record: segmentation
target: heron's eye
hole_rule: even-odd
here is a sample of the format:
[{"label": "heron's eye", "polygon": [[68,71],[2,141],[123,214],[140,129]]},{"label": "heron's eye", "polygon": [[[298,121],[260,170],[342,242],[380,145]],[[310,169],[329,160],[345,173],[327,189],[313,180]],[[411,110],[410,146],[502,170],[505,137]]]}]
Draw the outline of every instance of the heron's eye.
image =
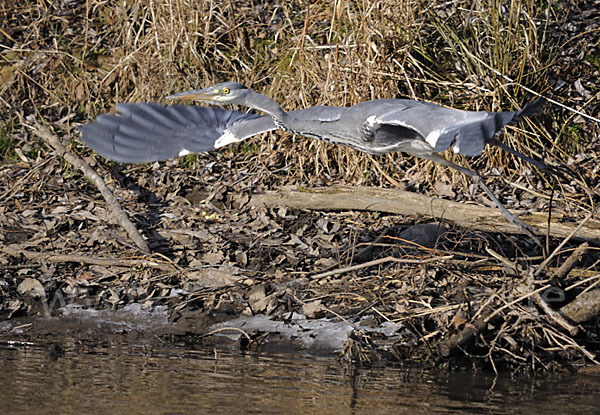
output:
[{"label": "heron's eye", "polygon": [[230,90],[227,88],[223,88],[222,90],[223,94],[229,94]]}]

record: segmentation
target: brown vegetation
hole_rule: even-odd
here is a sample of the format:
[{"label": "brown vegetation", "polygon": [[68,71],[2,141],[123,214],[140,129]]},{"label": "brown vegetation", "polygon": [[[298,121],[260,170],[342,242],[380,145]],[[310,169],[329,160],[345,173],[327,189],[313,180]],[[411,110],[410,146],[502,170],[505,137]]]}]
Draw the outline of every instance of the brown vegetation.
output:
[{"label": "brown vegetation", "polygon": [[[214,154],[188,156],[174,162],[127,166],[107,162],[79,143],[76,126],[114,108],[116,102],[161,101],[170,94],[227,80],[237,80],[276,99],[286,110],[316,105],[348,105],[374,98],[408,97],[471,110],[515,110],[532,97],[531,90],[552,99],[541,116],[508,130],[501,139],[521,152],[571,169],[572,178],[552,178],[497,149],[488,149],[483,156],[470,160],[447,153],[455,162],[478,169],[501,200],[510,208],[557,217],[574,224],[597,220],[600,92],[599,16],[593,2],[473,1],[434,2],[376,1],[283,2],[162,0],[153,2],[0,1],[0,149],[0,270],[0,315],[6,318],[55,311],[57,297],[101,307],[119,307],[135,300],[147,306],[167,304],[175,321],[190,312],[234,314],[264,312],[277,316],[319,300],[326,316],[373,316],[375,322],[398,322],[400,339],[392,343],[359,335],[346,351],[354,359],[389,358],[459,362],[462,355],[493,368],[555,369],[564,365],[598,363],[600,318],[594,312],[581,322],[566,306],[584,304],[597,311],[600,272],[597,237],[581,249],[566,270],[560,268],[577,247],[577,232],[570,238],[549,238],[543,251],[525,237],[451,226],[432,243],[407,241],[401,232],[424,218],[402,217],[383,212],[323,211],[252,206],[250,195],[284,186],[310,187],[337,184],[395,188],[466,203],[490,204],[461,174],[402,154],[374,157],[283,133],[260,137]],[[107,183],[146,240],[152,256],[132,244],[94,185],[35,133],[38,122],[54,132],[71,152],[87,161]],[[264,308],[250,301],[251,290],[264,287]]]}]

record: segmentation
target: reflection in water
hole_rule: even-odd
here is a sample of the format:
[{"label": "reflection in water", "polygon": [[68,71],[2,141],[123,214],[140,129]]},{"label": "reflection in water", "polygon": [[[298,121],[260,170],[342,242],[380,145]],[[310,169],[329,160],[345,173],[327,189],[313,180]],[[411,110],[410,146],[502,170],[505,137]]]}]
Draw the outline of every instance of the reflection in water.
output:
[{"label": "reflection in water", "polygon": [[56,347],[17,346],[0,341],[0,412],[4,414],[140,414],[239,413],[282,414],[333,413],[337,414],[472,413],[505,414],[551,412],[597,413],[600,393],[600,378],[564,374],[544,380],[525,379],[495,379],[489,376],[457,373],[439,375],[411,369],[382,368],[356,371],[357,375],[351,380],[337,360],[304,356],[265,355],[258,353],[244,354],[236,350],[220,349],[197,350],[113,344],[88,349],[80,343]]}]

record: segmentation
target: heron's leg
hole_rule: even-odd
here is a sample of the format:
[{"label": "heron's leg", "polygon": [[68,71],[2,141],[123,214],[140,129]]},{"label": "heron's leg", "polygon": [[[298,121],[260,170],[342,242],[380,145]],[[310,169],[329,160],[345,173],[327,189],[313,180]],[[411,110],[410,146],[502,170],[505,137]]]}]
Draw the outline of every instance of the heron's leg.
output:
[{"label": "heron's leg", "polygon": [[437,153],[433,152],[427,155],[419,154],[418,156],[435,162],[445,166],[450,167],[462,173],[471,178],[473,182],[479,186],[496,205],[507,219],[521,231],[527,235],[537,244],[542,247],[543,246],[538,238],[533,234],[533,230],[514,215],[499,201],[491,191],[483,182],[480,175],[474,171],[460,166],[449,161]]},{"label": "heron's leg", "polygon": [[553,168],[540,161],[531,158],[513,149],[495,138],[488,139],[486,142],[491,145],[498,147],[507,152],[528,162],[536,167],[540,170],[553,172]]},{"label": "heron's leg", "polygon": [[573,179],[577,180],[579,178],[565,166],[550,166],[538,160],[535,160],[513,149],[505,144],[494,138],[491,139],[486,142],[503,150],[524,160],[533,165],[537,168],[542,171],[547,172],[569,181]]}]

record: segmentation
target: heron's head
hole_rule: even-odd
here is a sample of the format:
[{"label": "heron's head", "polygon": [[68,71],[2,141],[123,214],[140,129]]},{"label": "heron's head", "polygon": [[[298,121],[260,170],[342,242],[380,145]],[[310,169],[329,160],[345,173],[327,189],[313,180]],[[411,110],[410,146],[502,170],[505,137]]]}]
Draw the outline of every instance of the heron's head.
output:
[{"label": "heron's head", "polygon": [[208,88],[183,92],[166,97],[169,99],[197,100],[207,103],[220,105],[229,104],[244,104],[247,96],[250,94],[251,90],[239,83],[235,82],[225,82]]}]

